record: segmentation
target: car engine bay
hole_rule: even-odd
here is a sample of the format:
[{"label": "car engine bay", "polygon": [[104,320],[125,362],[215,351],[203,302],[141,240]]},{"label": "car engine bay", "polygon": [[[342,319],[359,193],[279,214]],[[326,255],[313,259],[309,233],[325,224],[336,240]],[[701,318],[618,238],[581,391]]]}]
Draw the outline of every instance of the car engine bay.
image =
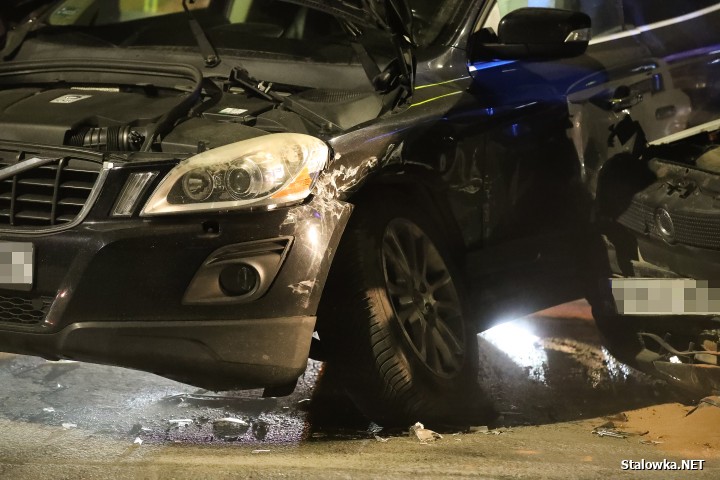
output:
[{"label": "car engine bay", "polygon": [[282,87],[270,93],[271,84],[251,88],[223,78],[204,79],[199,70],[187,65],[152,65],[140,62],[106,63],[79,62],[35,63],[28,62],[1,67],[0,79],[0,140],[36,144],[79,147],[106,152],[158,151],[168,153],[189,154],[274,132],[294,132],[314,135],[347,129],[378,116],[384,108],[382,96],[372,91],[313,89]]}]

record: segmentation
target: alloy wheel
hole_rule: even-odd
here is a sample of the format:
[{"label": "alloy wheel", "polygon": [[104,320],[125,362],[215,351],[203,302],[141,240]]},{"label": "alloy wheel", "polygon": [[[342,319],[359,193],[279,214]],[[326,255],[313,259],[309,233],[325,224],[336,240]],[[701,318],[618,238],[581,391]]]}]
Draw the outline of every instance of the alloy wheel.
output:
[{"label": "alloy wheel", "polygon": [[428,236],[414,223],[406,219],[396,218],[389,222],[384,233],[382,247],[382,259],[386,290],[393,309],[394,316],[414,353],[425,366],[435,374],[444,377],[453,377],[463,369],[465,350],[465,333],[462,311],[458,294],[449,270],[439,251]]}]

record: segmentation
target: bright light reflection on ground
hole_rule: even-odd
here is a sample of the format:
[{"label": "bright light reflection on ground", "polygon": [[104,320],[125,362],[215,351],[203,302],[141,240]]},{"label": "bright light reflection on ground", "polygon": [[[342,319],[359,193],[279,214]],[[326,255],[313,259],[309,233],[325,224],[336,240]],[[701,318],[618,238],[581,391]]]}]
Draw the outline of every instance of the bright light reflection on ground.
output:
[{"label": "bright light reflection on ground", "polygon": [[527,370],[531,377],[541,382],[545,382],[545,367],[547,363],[547,356],[539,337],[531,333],[529,325],[521,321],[504,322],[478,335],[503,352],[517,365]]}]

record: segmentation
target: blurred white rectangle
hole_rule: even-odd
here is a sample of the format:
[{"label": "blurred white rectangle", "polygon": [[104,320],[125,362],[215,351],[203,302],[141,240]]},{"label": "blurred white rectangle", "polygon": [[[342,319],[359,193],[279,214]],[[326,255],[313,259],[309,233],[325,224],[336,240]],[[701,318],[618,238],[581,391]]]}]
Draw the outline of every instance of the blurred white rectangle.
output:
[{"label": "blurred white rectangle", "polygon": [[639,278],[612,278],[611,282],[612,292],[618,313],[626,315],[649,315],[720,314],[720,284],[716,281],[712,287],[707,280],[680,279]]},{"label": "blurred white rectangle", "polygon": [[0,242],[0,288],[10,288],[26,290],[32,289],[33,281],[33,273],[34,251],[33,244],[28,242]]}]

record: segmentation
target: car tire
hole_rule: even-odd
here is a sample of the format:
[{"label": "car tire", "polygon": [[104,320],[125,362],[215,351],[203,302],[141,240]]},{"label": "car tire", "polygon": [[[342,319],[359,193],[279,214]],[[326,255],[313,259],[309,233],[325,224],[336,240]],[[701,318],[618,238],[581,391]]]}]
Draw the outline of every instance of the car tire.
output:
[{"label": "car tire", "polygon": [[464,293],[443,230],[427,213],[430,209],[420,207],[409,198],[377,197],[367,198],[356,207],[333,264],[320,308],[318,330],[321,342],[329,352],[329,361],[337,364],[347,393],[362,412],[371,419],[384,425],[406,425],[419,421],[437,424],[456,425],[488,413],[487,404],[477,386],[477,336],[468,323],[464,308]]}]

